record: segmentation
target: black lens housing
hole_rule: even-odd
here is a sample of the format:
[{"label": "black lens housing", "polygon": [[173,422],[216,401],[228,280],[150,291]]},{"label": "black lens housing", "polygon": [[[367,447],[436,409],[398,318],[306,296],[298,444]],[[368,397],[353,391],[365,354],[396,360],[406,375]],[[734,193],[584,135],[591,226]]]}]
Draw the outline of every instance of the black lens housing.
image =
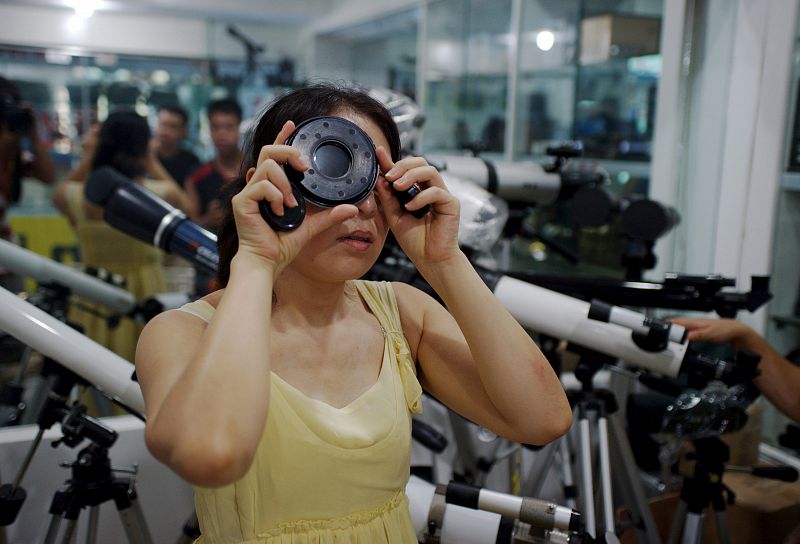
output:
[{"label": "black lens housing", "polygon": [[290,181],[299,188],[304,197],[310,202],[321,207],[333,207],[340,204],[357,204],[366,198],[374,189],[378,178],[379,168],[372,140],[362,129],[350,121],[339,117],[325,116],[310,119],[298,125],[286,143],[299,150],[302,158],[311,166],[304,172],[299,172],[288,166],[286,171]]}]

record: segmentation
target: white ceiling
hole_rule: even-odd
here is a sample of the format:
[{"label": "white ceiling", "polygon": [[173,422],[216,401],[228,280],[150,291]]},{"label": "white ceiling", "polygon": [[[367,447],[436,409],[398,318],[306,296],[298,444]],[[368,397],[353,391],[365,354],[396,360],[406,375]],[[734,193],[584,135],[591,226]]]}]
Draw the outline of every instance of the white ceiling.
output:
[{"label": "white ceiling", "polygon": [[75,4],[92,1],[96,6],[96,11],[120,12],[143,14],[161,14],[173,16],[183,16],[194,19],[201,18],[234,22],[307,23],[320,19],[337,7],[347,2],[347,0],[0,0],[0,4],[11,4],[72,9]]}]

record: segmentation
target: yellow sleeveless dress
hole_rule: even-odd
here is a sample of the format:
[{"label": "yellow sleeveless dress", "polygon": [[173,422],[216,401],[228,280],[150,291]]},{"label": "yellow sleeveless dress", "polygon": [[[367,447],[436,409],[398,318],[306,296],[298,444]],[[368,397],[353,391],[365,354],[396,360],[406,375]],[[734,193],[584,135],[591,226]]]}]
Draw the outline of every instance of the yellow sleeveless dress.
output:
[{"label": "yellow sleeveless dress", "polygon": [[[65,194],[66,203],[76,222],[74,228],[84,265],[102,268],[125,278],[126,282],[124,289],[132,293],[139,302],[151,296],[167,290],[162,265],[163,254],[161,250],[127,235],[103,221],[88,218],[84,210],[83,183],[69,181]],[[86,335],[127,360],[133,362],[138,338],[143,326],[127,318],[121,319],[117,326],[109,328],[105,319],[91,312],[86,312],[73,305],[70,310],[70,319],[82,325]],[[159,195],[164,192],[165,183],[161,181],[146,180],[143,186]],[[83,304],[105,316],[110,312],[106,307],[89,302]]]},{"label": "yellow sleeveless dress", "polygon": [[[250,470],[236,483],[220,488],[195,488],[195,505],[202,535],[198,542],[204,544],[318,544],[417,543],[404,490],[409,478],[411,438],[411,413],[421,413],[421,388],[401,325],[394,292],[390,283],[357,281],[357,290],[384,329],[385,343],[382,365],[377,383],[345,407],[337,408],[307,396],[273,372],[267,423]],[[181,308],[207,321],[211,319],[215,308],[203,301],[196,301]]]}]

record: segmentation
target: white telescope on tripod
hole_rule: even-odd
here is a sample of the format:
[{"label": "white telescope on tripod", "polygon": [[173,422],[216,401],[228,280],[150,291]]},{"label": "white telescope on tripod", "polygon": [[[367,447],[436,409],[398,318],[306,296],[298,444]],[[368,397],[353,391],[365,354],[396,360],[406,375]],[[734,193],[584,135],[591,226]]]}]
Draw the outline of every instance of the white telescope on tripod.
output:
[{"label": "white telescope on tripod", "polygon": [[125,407],[134,414],[144,415],[144,403],[139,384],[133,379],[134,365],[62,322],[5,289],[0,288],[0,329],[41,353],[49,357],[83,378],[107,396]]}]

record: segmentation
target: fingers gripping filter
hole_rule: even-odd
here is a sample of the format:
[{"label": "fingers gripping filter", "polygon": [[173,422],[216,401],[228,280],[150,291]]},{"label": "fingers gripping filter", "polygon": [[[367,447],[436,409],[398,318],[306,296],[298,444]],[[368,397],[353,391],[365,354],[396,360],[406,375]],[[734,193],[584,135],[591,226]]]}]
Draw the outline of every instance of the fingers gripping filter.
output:
[{"label": "fingers gripping filter", "polygon": [[299,205],[294,208],[286,208],[283,216],[276,216],[265,200],[260,203],[260,210],[266,221],[277,230],[292,230],[300,225],[305,214],[304,199],[320,207],[333,207],[340,204],[356,204],[366,198],[375,188],[379,169],[374,146],[368,135],[354,123],[342,118],[329,116],[309,119],[297,126],[285,143],[300,151],[301,157],[311,166],[304,172],[299,172],[287,165],[285,169]]}]

